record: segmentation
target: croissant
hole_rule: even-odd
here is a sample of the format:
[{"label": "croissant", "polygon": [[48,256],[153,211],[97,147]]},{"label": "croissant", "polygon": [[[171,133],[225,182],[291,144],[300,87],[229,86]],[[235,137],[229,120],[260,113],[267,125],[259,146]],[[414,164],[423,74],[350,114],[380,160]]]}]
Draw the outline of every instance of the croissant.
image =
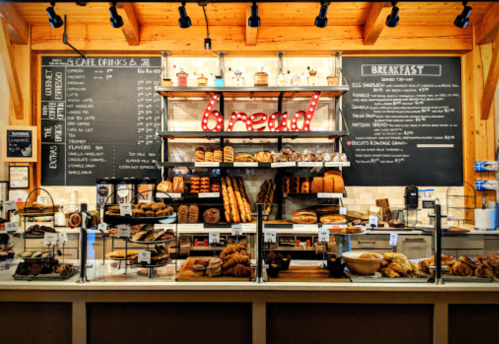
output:
[{"label": "croissant", "polygon": [[237,277],[242,277],[251,276],[253,272],[253,269],[250,268],[241,264],[238,264],[234,266],[234,275]]},{"label": "croissant", "polygon": [[233,254],[231,258],[224,263],[223,268],[223,269],[227,269],[237,264],[245,264],[249,263],[249,257],[239,254]]},{"label": "croissant", "polygon": [[233,253],[237,252],[236,247],[236,245],[230,245],[230,244],[226,246],[224,250],[220,253],[219,257],[222,259],[226,259],[228,255],[232,254]]}]

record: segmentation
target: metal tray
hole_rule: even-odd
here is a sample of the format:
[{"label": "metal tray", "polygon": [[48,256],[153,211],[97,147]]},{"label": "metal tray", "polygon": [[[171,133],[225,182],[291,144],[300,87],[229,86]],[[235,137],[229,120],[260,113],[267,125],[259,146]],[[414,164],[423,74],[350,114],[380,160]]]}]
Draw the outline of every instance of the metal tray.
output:
[{"label": "metal tray", "polygon": [[55,258],[53,256],[43,257],[39,256],[41,257],[20,257],[24,260],[40,260],[47,259],[51,259]]},{"label": "metal tray", "polygon": [[131,265],[136,266],[142,268],[156,268],[165,266],[171,263],[170,262],[163,264],[149,265],[145,265],[138,263],[131,264]]},{"label": "metal tray", "polygon": [[75,268],[75,270],[70,274],[66,276],[62,277],[58,274],[41,274],[36,276],[24,275],[20,275],[14,274],[13,277],[15,280],[30,281],[63,281],[68,279],[74,276],[79,272],[79,268]]}]

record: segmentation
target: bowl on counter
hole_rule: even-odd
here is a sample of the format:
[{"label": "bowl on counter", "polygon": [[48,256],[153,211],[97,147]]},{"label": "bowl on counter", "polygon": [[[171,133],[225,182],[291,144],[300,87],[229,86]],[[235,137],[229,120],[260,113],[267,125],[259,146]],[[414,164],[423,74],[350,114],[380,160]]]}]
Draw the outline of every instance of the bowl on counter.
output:
[{"label": "bowl on counter", "polygon": [[162,224],[171,224],[176,222],[177,218],[177,214],[175,212],[174,214],[166,216],[158,221]]},{"label": "bowl on counter", "polygon": [[[374,273],[380,269],[383,258],[381,254],[369,252],[347,252],[342,255],[343,260],[346,262],[347,267],[352,273],[360,275],[374,275]],[[374,258],[361,258],[359,257],[365,254],[373,255]]]}]

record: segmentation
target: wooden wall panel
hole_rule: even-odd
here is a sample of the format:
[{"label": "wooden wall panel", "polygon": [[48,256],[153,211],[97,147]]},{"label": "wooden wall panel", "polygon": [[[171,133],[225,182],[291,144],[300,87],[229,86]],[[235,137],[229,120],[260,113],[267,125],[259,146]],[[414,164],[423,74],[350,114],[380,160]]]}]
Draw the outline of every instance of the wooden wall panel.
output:
[{"label": "wooden wall panel", "polygon": [[72,320],[72,307],[71,303],[44,302],[35,303],[21,302],[0,302],[0,327],[1,341],[6,344],[11,343],[22,344],[26,343],[47,344],[71,344]]},{"label": "wooden wall panel", "polygon": [[138,306],[131,303],[93,303],[87,304],[87,315],[88,343],[97,344],[122,343],[191,343],[246,344],[252,343],[252,303],[210,303],[142,303]]},{"label": "wooden wall panel", "polygon": [[433,335],[432,327],[433,313],[433,305],[406,305],[394,304],[390,305],[372,304],[301,304],[269,303],[267,307],[267,343],[277,344],[300,343],[316,344],[333,342],[338,343],[355,343],[384,344],[388,343],[415,344],[431,344]]},{"label": "wooden wall panel", "polygon": [[[477,343],[496,343],[498,339],[497,334],[497,325],[499,322],[499,305],[495,304],[458,305],[452,304],[449,307],[449,343],[454,344]],[[469,324],[470,318],[476,326],[467,326],[464,324]]]}]

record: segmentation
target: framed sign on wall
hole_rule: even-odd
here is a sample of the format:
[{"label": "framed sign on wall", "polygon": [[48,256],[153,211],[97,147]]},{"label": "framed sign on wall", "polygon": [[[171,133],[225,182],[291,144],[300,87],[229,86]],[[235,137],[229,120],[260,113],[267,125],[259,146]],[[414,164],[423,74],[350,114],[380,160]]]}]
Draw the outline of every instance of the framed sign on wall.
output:
[{"label": "framed sign on wall", "polygon": [[33,126],[8,126],[2,130],[2,138],[3,142],[1,155],[4,162],[37,162],[37,127]]},{"label": "framed sign on wall", "polygon": [[30,189],[30,166],[9,166],[9,175],[10,189]]}]

